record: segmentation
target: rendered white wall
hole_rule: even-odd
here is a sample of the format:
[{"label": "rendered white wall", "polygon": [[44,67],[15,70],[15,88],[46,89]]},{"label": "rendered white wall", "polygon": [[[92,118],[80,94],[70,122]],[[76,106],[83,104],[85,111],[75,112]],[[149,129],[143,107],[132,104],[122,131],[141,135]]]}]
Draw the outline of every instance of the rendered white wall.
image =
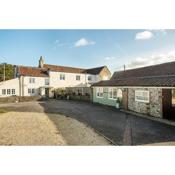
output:
[{"label": "rendered white wall", "polygon": [[[88,80],[88,75],[84,74],[69,73],[59,72],[55,72],[51,71],[49,72],[50,78],[50,86],[54,87],[54,88],[71,87],[82,87],[87,86]],[[65,80],[60,80],[60,74],[65,74]],[[80,80],[76,80],[76,75],[79,75],[80,76]],[[92,79],[93,81],[97,78],[93,75],[90,76],[92,76]]]},{"label": "rendered white wall", "polygon": [[5,81],[0,82],[0,97],[5,97],[12,96],[12,94],[10,94],[10,95],[6,93],[6,95],[3,95],[2,93],[2,89],[7,89],[5,90],[10,89],[15,89],[15,95],[19,96],[19,78],[15,78],[15,79],[8,80],[4,82]]},{"label": "rendered white wall", "polygon": [[[29,83],[29,79],[32,77],[27,76],[25,77],[24,78],[24,86],[23,84],[24,92],[24,96],[34,96],[39,95],[39,88],[45,86],[46,86],[45,83],[45,79],[48,77],[33,77],[31,78],[35,78],[35,83]],[[34,88],[35,90],[35,94],[29,94],[28,91],[29,87],[30,89]]]},{"label": "rendered white wall", "polygon": [[[86,77],[86,81],[91,84],[94,83],[98,82],[99,80],[99,76],[97,75],[87,74]],[[92,80],[91,78],[91,81],[88,81],[88,77],[91,76]]]},{"label": "rendered white wall", "polygon": [[[27,96],[37,96],[41,92],[41,95],[45,95],[45,91],[44,87],[60,88],[69,87],[88,87],[92,84],[101,80],[101,79],[99,75],[83,74],[70,73],[58,72],[50,71],[49,73],[49,77],[39,77],[22,76],[21,78],[17,78],[3,82],[0,82],[0,97],[4,97],[11,96],[11,94],[9,95],[2,95],[2,89],[15,89],[15,95],[20,96],[18,95]],[[28,93],[28,89],[35,89],[35,93],[33,94]],[[48,79],[49,78],[50,79],[50,83],[49,85],[45,85],[45,80],[46,78]],[[60,74],[65,74],[65,80],[60,80]],[[35,78],[35,83],[30,83],[30,78]],[[76,80],[76,75],[78,75],[80,76],[80,80]],[[89,76],[91,76],[91,80],[89,82],[88,77]],[[41,91],[40,92],[40,88],[43,87]],[[21,83],[21,88],[20,86]]]}]

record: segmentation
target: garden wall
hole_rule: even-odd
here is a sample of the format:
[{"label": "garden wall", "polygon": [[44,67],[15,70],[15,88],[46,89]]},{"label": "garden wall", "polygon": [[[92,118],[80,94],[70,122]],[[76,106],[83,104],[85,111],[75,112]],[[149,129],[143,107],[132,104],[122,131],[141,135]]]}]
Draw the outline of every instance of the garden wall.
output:
[{"label": "garden wall", "polygon": [[21,96],[12,96],[10,97],[4,97],[0,98],[0,103],[9,103],[20,102],[35,101],[42,100],[42,97],[40,96],[29,96],[31,97],[27,96],[28,97],[23,96],[19,97]]}]

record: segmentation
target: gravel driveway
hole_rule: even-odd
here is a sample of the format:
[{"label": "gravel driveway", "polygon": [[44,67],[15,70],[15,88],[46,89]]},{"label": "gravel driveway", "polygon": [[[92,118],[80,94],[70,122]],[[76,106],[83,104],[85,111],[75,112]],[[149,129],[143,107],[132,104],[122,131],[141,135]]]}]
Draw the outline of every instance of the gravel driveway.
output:
[{"label": "gravel driveway", "polygon": [[46,114],[36,113],[30,112],[7,112],[9,113],[0,114],[0,145],[66,145],[66,143],[64,139],[61,134],[57,131],[57,129],[49,119]]},{"label": "gravel driveway", "polygon": [[50,114],[31,112],[8,112],[6,113],[0,114],[0,145],[58,145],[110,145],[110,143],[104,138],[98,134],[92,129],[88,127],[84,124],[74,119],[65,117],[66,116],[55,114]]},{"label": "gravel driveway", "polygon": [[[165,142],[175,142],[175,127],[170,125],[151,120],[128,114],[121,112],[114,108],[94,104],[85,102],[72,101],[62,100],[50,100],[43,102],[29,102],[13,104],[8,104],[0,105],[0,107],[7,108],[8,110],[24,112],[28,111],[29,112],[50,113],[57,114],[61,114],[65,116],[68,116],[86,124],[92,128],[99,133],[111,140],[114,144],[119,145],[140,145],[156,143]],[[57,123],[51,117],[50,118],[53,123]]]}]

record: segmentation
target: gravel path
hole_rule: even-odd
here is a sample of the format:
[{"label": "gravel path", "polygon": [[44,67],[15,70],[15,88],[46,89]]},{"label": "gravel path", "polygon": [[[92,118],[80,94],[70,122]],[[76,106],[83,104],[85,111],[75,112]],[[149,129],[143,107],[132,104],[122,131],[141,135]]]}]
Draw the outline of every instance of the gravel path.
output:
[{"label": "gravel path", "polygon": [[62,115],[31,112],[9,112],[0,114],[0,145],[109,145],[111,144],[102,137],[96,133],[90,128],[74,119],[68,118]]},{"label": "gravel path", "polygon": [[95,132],[94,129],[90,128],[86,125],[74,119],[60,115],[54,114],[48,114],[50,120],[52,120],[55,125],[58,129],[66,141],[68,145],[76,145],[87,146],[85,145],[98,146],[102,145],[106,146],[111,144],[106,140],[106,139]]}]

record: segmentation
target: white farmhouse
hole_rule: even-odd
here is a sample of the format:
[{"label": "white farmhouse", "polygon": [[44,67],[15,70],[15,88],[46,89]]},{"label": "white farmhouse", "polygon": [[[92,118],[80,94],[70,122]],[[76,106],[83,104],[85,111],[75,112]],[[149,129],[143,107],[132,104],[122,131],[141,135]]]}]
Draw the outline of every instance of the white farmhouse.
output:
[{"label": "white farmhouse", "polygon": [[15,66],[15,78],[7,81],[1,82],[0,83],[0,97],[4,97],[16,95],[17,96],[39,96],[37,95],[46,96],[53,96],[52,92],[53,90],[58,88],[73,87],[89,87],[94,83],[98,82],[102,80],[109,80],[111,76],[109,69],[105,66],[94,68],[88,69],[76,68],[72,67],[58,66],[54,65],[44,64],[44,60],[41,55],[39,62],[39,66],[37,67]]}]

